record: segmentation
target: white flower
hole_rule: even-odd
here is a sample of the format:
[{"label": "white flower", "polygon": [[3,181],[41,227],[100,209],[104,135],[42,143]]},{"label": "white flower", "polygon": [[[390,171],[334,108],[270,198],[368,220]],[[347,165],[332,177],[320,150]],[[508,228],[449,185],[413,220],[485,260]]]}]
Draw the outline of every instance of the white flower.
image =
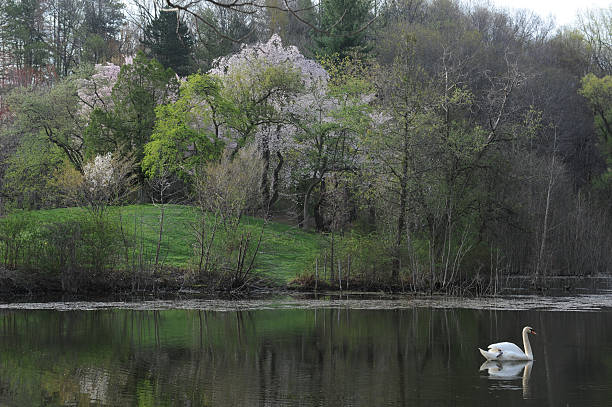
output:
[{"label": "white flower", "polygon": [[90,192],[93,192],[110,187],[113,181],[113,177],[114,173],[112,156],[111,152],[104,155],[97,155],[93,162],[88,163],[83,167],[85,181]]}]

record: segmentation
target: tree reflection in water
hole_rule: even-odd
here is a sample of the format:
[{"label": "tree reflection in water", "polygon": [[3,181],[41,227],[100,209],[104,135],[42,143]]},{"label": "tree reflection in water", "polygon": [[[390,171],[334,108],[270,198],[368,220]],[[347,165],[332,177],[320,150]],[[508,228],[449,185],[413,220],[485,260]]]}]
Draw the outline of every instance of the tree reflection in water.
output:
[{"label": "tree reflection in water", "polygon": [[[392,405],[396,406],[465,405],[493,404],[499,406],[516,404],[517,389],[522,389],[527,405],[565,404],[604,405],[612,398],[612,313],[605,311],[591,313],[418,308],[365,310],[340,308],[270,309],[237,311],[183,310],[144,311],[114,309],[90,311],[10,310],[0,311],[0,406],[43,405],[172,406],[179,405],[250,406],[254,405],[347,406]],[[535,351],[536,369],[531,363],[521,366],[493,365],[487,368],[489,379],[485,382],[476,368],[482,362],[476,347],[491,337],[506,337],[513,340],[526,321],[536,321],[541,334]]]}]

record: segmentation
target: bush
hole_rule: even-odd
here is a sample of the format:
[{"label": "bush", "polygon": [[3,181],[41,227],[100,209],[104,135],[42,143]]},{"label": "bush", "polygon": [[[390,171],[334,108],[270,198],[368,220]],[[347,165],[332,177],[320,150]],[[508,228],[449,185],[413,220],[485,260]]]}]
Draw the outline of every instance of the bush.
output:
[{"label": "bush", "polygon": [[46,277],[59,282],[63,291],[77,291],[81,288],[86,288],[97,281],[107,278],[109,271],[113,269],[121,249],[121,238],[118,224],[105,216],[96,216],[88,211],[70,219],[53,221],[45,223],[35,222],[26,212],[14,213],[0,220],[0,238],[2,245],[0,256],[6,267],[23,271],[35,271]]},{"label": "bush", "polygon": [[27,212],[19,211],[9,216],[0,219],[0,258],[4,266],[7,268],[15,269],[21,264],[25,262],[28,257],[29,247],[32,240],[34,222],[29,217]]}]

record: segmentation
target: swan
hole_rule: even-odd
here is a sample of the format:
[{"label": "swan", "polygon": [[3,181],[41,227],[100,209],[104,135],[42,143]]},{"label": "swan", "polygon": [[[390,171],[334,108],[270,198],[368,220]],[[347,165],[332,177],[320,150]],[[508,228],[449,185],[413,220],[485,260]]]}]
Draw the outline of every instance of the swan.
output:
[{"label": "swan", "polygon": [[515,344],[508,342],[502,342],[489,345],[487,351],[479,348],[480,353],[488,360],[496,360],[500,361],[511,360],[533,360],[533,356],[531,346],[528,338],[528,334],[537,334],[533,328],[527,326],[523,328],[522,333],[523,342],[525,350],[524,352]]}]

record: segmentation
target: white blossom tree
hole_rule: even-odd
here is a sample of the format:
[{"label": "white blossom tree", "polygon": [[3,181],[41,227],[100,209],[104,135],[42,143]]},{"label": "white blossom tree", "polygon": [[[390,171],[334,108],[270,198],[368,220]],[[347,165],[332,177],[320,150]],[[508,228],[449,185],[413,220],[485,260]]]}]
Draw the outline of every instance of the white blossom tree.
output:
[{"label": "white blossom tree", "polygon": [[129,191],[133,176],[132,163],[129,157],[123,157],[109,152],[103,155],[97,155],[94,159],[83,166],[82,196],[94,213],[101,216],[107,205],[115,203],[126,193]]},{"label": "white blossom tree", "polygon": [[[327,81],[327,73],[319,64],[306,58],[294,46],[284,47],[279,35],[273,35],[268,42],[243,47],[239,53],[218,59],[210,73],[222,79],[224,95],[235,104],[237,115],[228,122],[236,137],[231,143],[235,152],[252,138],[256,140],[264,165],[264,169],[260,185],[263,208],[266,212],[279,198],[279,175],[283,165],[285,147],[290,143],[293,126],[290,119],[291,107],[305,90],[314,84]],[[271,154],[275,155],[276,165],[270,176]]]}]

